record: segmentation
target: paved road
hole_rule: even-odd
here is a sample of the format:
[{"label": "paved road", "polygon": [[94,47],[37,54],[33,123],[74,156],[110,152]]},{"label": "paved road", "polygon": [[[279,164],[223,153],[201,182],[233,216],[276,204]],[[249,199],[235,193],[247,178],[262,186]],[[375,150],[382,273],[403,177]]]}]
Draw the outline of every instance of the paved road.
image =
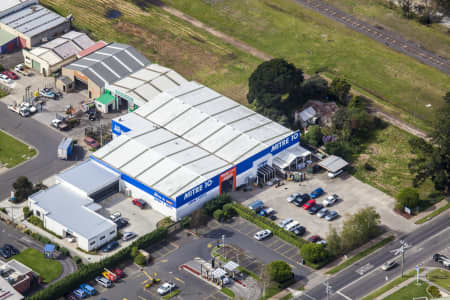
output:
[{"label": "paved road", "polygon": [[[410,247],[406,250],[405,263],[405,271],[414,268],[416,264],[424,262],[430,259],[431,255],[442,250],[449,246],[450,234],[450,213],[444,213],[443,215],[428,223],[411,233],[400,237],[395,241],[361,261],[342,271],[335,276],[330,278],[329,282],[335,292],[330,299],[361,299],[363,296],[380,287],[386,283],[386,276],[390,279],[394,278],[400,274],[400,267],[397,267],[387,272],[380,271],[380,266],[387,261],[396,258],[399,263],[401,259],[392,252],[400,247],[400,240],[405,241]],[[299,299],[326,299],[325,287],[322,283],[305,292],[307,293]]]},{"label": "paved road", "polygon": [[319,0],[295,0],[300,4],[314,10],[327,17],[334,20],[379,42],[384,44],[390,48],[414,58],[427,65],[438,69],[446,74],[450,74],[450,62],[445,58],[441,57],[434,53],[422,47],[418,44],[403,38],[397,34],[382,28],[371,25],[356,18],[336,8]]},{"label": "paved road", "polygon": [[0,175],[0,200],[9,196],[12,189],[12,184],[18,176],[25,175],[32,181],[36,183],[62,170],[75,163],[75,161],[64,161],[57,159],[56,153],[57,147],[63,136],[56,131],[30,118],[23,118],[16,114],[8,110],[4,103],[0,103],[0,129],[1,129],[35,147],[38,151],[38,155],[33,159]]}]

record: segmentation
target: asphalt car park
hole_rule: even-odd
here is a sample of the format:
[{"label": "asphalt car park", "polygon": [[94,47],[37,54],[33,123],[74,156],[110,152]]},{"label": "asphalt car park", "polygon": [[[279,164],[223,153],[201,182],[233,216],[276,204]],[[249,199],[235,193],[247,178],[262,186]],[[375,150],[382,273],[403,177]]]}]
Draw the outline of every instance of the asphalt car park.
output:
[{"label": "asphalt car park", "polygon": [[[257,200],[261,200],[266,207],[273,208],[276,212],[277,220],[273,221],[277,223],[284,219],[289,218],[299,222],[303,226],[307,228],[304,237],[311,235],[319,235],[326,238],[330,223],[338,229],[342,228],[345,215],[354,213],[361,209],[369,206],[373,206],[381,216],[381,223],[396,231],[403,232],[413,229],[414,224],[397,215],[393,210],[395,201],[392,197],[368,185],[345,173],[336,178],[330,179],[325,171],[317,174],[306,174],[306,180],[301,182],[292,182],[286,181],[284,185],[277,187],[275,185],[255,188],[251,191],[237,191],[233,193],[233,199],[246,206]],[[298,207],[293,204],[288,202],[287,199],[290,195],[296,193],[309,195],[311,192],[319,187],[323,189],[325,193],[315,199],[317,204],[322,204],[325,199],[330,195],[337,194],[340,199],[334,204],[328,207],[329,211],[337,211],[340,216],[331,221],[319,217],[315,214],[311,215],[302,207]]]}]

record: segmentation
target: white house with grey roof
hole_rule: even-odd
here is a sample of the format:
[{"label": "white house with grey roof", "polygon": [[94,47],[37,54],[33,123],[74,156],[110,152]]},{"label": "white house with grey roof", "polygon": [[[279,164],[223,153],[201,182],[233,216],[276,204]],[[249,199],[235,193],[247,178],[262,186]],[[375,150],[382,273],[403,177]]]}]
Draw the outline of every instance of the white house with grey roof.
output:
[{"label": "white house with grey roof", "polygon": [[105,87],[118,81],[150,64],[150,61],[133,47],[128,45],[117,43],[111,43],[95,51],[88,55],[84,56],[62,68],[62,75],[74,80],[76,86],[85,87],[88,89],[89,97],[93,99],[98,98],[104,91]]},{"label": "white house with grey roof", "polygon": [[75,238],[79,248],[88,251],[99,248],[116,237],[117,233],[117,227],[115,223],[99,214],[98,212],[102,207],[96,202],[106,197],[119,191],[119,183],[120,175],[90,160],[84,162],[59,173],[56,177],[57,184],[29,196],[28,201],[30,209],[34,215],[38,217],[43,221],[44,227],[60,236],[65,237],[70,236]]}]

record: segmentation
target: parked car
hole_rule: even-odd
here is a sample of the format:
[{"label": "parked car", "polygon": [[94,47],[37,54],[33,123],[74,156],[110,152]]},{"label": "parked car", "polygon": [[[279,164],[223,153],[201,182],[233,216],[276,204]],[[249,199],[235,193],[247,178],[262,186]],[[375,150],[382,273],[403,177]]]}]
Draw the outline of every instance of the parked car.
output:
[{"label": "parked car", "polygon": [[316,243],[321,240],[323,239],[318,235],[312,235],[314,236],[310,236],[307,240],[309,242]]},{"label": "parked car", "polygon": [[322,244],[325,248],[327,245],[327,244],[326,240],[320,239],[322,240],[317,241],[316,244]]},{"label": "parked car", "polygon": [[301,195],[298,193],[293,193],[295,194],[291,194],[287,199],[288,202],[292,202],[293,201],[299,196]]},{"label": "parked car", "polygon": [[321,196],[324,192],[325,191],[321,188],[318,188],[316,189],[312,192],[310,193],[310,197],[314,199],[315,198],[317,198]]},{"label": "parked car", "polygon": [[383,270],[386,271],[391,269],[397,265],[397,262],[395,261],[389,261],[385,263],[381,266],[382,271]]},{"label": "parked car", "polygon": [[302,205],[301,200],[297,198],[295,199],[291,202],[291,203],[297,206],[297,207],[301,207]]},{"label": "parked car", "polygon": [[343,172],[342,168],[341,170],[339,170],[336,172],[328,172],[328,177],[330,178],[334,178],[338,176],[343,173]]},{"label": "parked car", "polygon": [[88,295],[85,291],[81,289],[76,289],[78,290],[74,290],[73,293],[77,299],[83,299],[88,297]]},{"label": "parked car", "polygon": [[316,204],[315,200],[312,199],[308,201],[303,205],[304,210],[308,210],[315,205],[316,205]]},{"label": "parked car", "polygon": [[318,217],[323,218],[328,214],[329,210],[326,208],[322,208],[317,214]]},{"label": "parked car", "polygon": [[112,284],[111,280],[108,279],[102,276],[97,276],[95,279],[96,283],[106,288],[110,288]]},{"label": "parked car", "polygon": [[119,245],[117,241],[111,241],[113,242],[109,242],[103,249],[103,252],[109,252],[113,250],[119,246]]},{"label": "parked car", "polygon": [[129,223],[128,221],[122,218],[119,219],[113,222],[116,224],[117,228],[117,229],[121,229],[127,226]]},{"label": "parked car", "polygon": [[13,80],[17,80],[18,78],[18,77],[14,72],[7,70],[6,70],[1,73],[7,76],[11,79]]},{"label": "parked car", "polygon": [[40,96],[47,98],[55,99],[56,97],[55,93],[50,89],[48,88],[44,88],[39,92]]},{"label": "parked car", "polygon": [[90,137],[85,137],[84,140],[86,144],[92,148],[97,149],[100,147],[99,143],[92,138]]},{"label": "parked car", "polygon": [[298,221],[293,221],[286,225],[286,227],[284,229],[288,231],[292,232],[296,229],[300,227],[300,225]]},{"label": "parked car", "polygon": [[437,262],[442,263],[444,259],[445,260],[449,260],[449,258],[447,256],[440,254],[437,253],[433,255],[432,258],[435,262]]},{"label": "parked car", "polygon": [[325,207],[330,206],[334,204],[338,201],[339,197],[337,196],[339,195],[333,194],[329,196],[323,201],[323,204]]},{"label": "parked car", "polygon": [[315,214],[320,211],[323,207],[323,205],[321,204],[317,204],[313,206],[309,209],[308,210],[309,213],[313,215],[314,214]]},{"label": "parked car", "polygon": [[288,218],[283,220],[278,224],[279,226],[279,227],[283,228],[287,227],[285,226],[294,220],[292,218]]},{"label": "parked car", "polygon": [[132,232],[127,232],[123,233],[122,239],[123,241],[127,241],[131,239],[132,239],[137,236],[136,233]]},{"label": "parked car", "polygon": [[272,208],[263,208],[265,209],[261,209],[261,210],[258,214],[262,216],[266,217],[272,220],[275,220],[276,218],[275,214],[275,210]]},{"label": "parked car", "polygon": [[259,232],[255,233],[254,238],[259,241],[263,240],[272,235],[272,232],[270,230],[266,229],[265,230],[257,231]]},{"label": "parked car", "polygon": [[297,235],[298,236],[302,235],[306,232],[306,228],[304,226],[300,226],[294,230],[293,233]]},{"label": "parked car", "polygon": [[176,287],[175,283],[171,282],[167,282],[165,283],[157,289],[158,294],[162,296],[170,292],[176,288]]},{"label": "parked car", "polygon": [[8,76],[4,74],[0,74],[0,80],[3,81],[3,82],[8,84],[12,83],[12,81]]},{"label": "parked car", "polygon": [[137,206],[141,208],[142,209],[146,208],[147,204],[143,199],[136,198],[132,200],[132,203]]},{"label": "parked car", "polygon": [[88,116],[89,120],[94,121],[96,120],[97,116],[96,111],[92,111],[94,112],[89,112]]},{"label": "parked car", "polygon": [[310,196],[307,194],[303,194],[299,196],[295,199],[299,202],[300,206],[304,205],[307,201],[311,200]]},{"label": "parked car", "polygon": [[96,294],[98,292],[93,287],[88,284],[83,283],[83,284],[80,285],[80,289],[81,289],[87,293],[87,294],[91,296]]},{"label": "parked car", "polygon": [[5,259],[7,259],[11,257],[11,256],[4,248],[0,248],[0,256],[4,258]]},{"label": "parked car", "polygon": [[328,213],[325,217],[325,218],[327,221],[331,221],[338,217],[339,215],[336,211],[332,211]]},{"label": "parked car", "polygon": [[3,247],[4,250],[10,254],[10,256],[13,256],[19,254],[19,250],[13,246],[9,244],[5,244]]},{"label": "parked car", "polygon": [[113,221],[115,221],[121,218],[121,213],[119,212],[115,212],[108,217]]},{"label": "parked car", "polygon": [[77,300],[77,299],[73,293],[71,292],[66,294],[65,293],[64,298],[66,300]]}]

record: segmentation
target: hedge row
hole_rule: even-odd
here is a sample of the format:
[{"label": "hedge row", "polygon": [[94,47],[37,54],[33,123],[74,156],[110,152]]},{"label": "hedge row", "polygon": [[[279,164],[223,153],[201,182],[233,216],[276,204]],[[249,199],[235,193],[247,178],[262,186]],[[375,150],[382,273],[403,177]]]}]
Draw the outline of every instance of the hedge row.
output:
[{"label": "hedge row", "polygon": [[278,225],[267,218],[259,215],[250,209],[242,205],[237,203],[232,203],[233,207],[238,215],[246,219],[260,227],[266,229],[270,229],[274,235],[275,235],[289,243],[300,248],[306,241],[300,238],[293,233],[285,230],[278,226]]},{"label": "hedge row", "polygon": [[166,228],[158,228],[152,232],[141,237],[129,246],[120,250],[115,254],[98,262],[85,265],[83,265],[80,269],[55,283],[50,285],[45,289],[40,291],[27,299],[32,300],[52,300],[62,296],[66,293],[75,289],[81,284],[90,280],[97,276],[106,268],[111,268],[116,266],[123,261],[131,258],[131,247],[137,247],[141,249],[147,248],[151,244],[167,238],[168,233]]}]

